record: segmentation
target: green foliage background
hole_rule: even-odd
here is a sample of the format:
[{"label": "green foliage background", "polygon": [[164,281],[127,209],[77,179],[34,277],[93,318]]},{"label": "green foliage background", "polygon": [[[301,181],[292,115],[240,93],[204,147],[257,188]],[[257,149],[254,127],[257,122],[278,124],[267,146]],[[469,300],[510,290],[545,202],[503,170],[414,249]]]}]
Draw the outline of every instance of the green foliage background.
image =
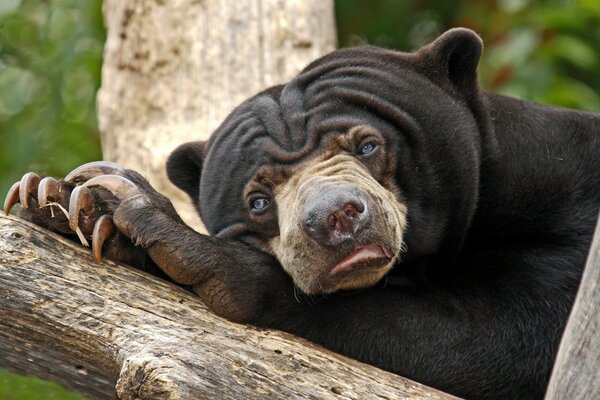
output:
[{"label": "green foliage background", "polygon": [[[340,47],[367,43],[404,50],[414,49],[432,40],[446,29],[455,26],[469,27],[480,33],[486,43],[479,75],[484,87],[510,95],[545,103],[600,112],[600,2],[596,0],[441,0],[337,0],[335,4]],[[75,166],[101,157],[95,110],[95,93],[99,86],[102,51],[105,35],[102,24],[101,0],[0,0],[0,198],[23,173],[31,170],[62,177]],[[28,379],[0,370],[0,400],[35,399],[74,399],[51,383]]]},{"label": "green foliage background", "polygon": [[105,39],[101,11],[101,0],[0,0],[0,193],[4,194],[12,182],[18,180],[24,171],[33,170],[52,175],[61,176],[76,165],[101,157],[99,137],[95,114],[95,93],[99,86],[103,44]]},{"label": "green foliage background", "polygon": [[55,382],[46,381],[36,377],[22,376],[4,370],[0,370],[0,400],[84,400],[86,398],[77,393],[70,393],[65,390]]}]

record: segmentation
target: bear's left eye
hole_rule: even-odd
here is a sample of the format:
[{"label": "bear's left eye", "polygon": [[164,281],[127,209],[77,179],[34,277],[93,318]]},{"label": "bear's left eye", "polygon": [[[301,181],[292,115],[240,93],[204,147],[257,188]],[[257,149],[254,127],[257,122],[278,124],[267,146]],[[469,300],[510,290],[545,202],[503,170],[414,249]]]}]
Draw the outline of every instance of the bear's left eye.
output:
[{"label": "bear's left eye", "polygon": [[359,150],[359,155],[367,155],[371,153],[377,148],[377,144],[373,142],[367,142],[363,144],[362,144]]},{"label": "bear's left eye", "polygon": [[252,212],[256,212],[256,213],[264,211],[270,204],[270,199],[267,197],[255,197],[250,200],[250,205]]}]

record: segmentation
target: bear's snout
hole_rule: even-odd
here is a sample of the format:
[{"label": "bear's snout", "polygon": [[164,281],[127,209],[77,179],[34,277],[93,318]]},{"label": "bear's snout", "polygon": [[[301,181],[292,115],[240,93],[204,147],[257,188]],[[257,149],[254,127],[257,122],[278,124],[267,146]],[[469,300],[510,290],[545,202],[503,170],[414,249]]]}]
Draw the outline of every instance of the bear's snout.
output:
[{"label": "bear's snout", "polygon": [[313,194],[306,204],[301,223],[302,228],[307,235],[319,244],[332,246],[352,242],[356,237],[370,222],[371,216],[368,204],[368,196],[359,188],[348,186],[330,185]]}]

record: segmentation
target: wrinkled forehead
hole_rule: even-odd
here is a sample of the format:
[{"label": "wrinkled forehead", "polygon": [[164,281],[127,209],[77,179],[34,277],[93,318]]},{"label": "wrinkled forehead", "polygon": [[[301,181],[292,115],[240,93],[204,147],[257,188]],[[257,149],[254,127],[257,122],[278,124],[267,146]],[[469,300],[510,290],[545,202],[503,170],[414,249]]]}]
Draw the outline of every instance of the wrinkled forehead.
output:
[{"label": "wrinkled forehead", "polygon": [[[343,118],[337,113],[334,122],[325,119],[310,121],[301,110],[285,109],[272,98],[267,96],[260,96],[247,103],[225,122],[223,133],[214,138],[203,165],[200,189],[200,209],[205,225],[211,234],[215,234],[227,227],[243,221],[245,207],[243,194],[245,186],[256,174],[259,169],[267,168],[284,170],[300,164],[317,155],[321,149],[324,138],[347,131],[351,127],[361,123],[354,115]],[[281,96],[285,99],[285,89]]]},{"label": "wrinkled forehead", "polygon": [[245,206],[243,194],[245,185],[255,174],[258,168],[265,166],[285,168],[297,164],[314,156],[325,137],[346,132],[354,126],[369,125],[381,131],[392,131],[391,125],[412,124],[407,112],[392,105],[399,104],[398,96],[407,96],[407,89],[399,90],[402,82],[398,68],[385,58],[390,56],[391,52],[385,52],[378,58],[369,53],[376,49],[366,49],[361,52],[337,52],[335,56],[322,58],[286,85],[253,97],[238,107],[213,134],[203,166],[200,189],[200,212],[208,231],[215,234],[228,227],[244,221]]}]

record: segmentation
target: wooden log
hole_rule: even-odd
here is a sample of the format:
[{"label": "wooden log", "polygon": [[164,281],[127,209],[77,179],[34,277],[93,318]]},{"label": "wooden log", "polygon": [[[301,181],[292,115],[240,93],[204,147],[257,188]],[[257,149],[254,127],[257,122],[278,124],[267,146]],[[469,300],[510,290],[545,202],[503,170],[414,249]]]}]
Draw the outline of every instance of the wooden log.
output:
[{"label": "wooden log", "polygon": [[599,219],[581,282],[580,287],[561,342],[546,395],[546,400],[595,400],[600,399],[600,221]]},{"label": "wooden log", "polygon": [[27,222],[8,216],[0,217],[0,365],[22,373],[33,374],[59,382],[94,399],[193,399],[211,398],[226,399],[280,398],[341,399],[449,399],[453,397],[403,378],[331,352],[288,334],[231,323],[214,315],[191,293],[175,285],[131,268],[108,261],[98,264],[93,261],[90,251]]}]

